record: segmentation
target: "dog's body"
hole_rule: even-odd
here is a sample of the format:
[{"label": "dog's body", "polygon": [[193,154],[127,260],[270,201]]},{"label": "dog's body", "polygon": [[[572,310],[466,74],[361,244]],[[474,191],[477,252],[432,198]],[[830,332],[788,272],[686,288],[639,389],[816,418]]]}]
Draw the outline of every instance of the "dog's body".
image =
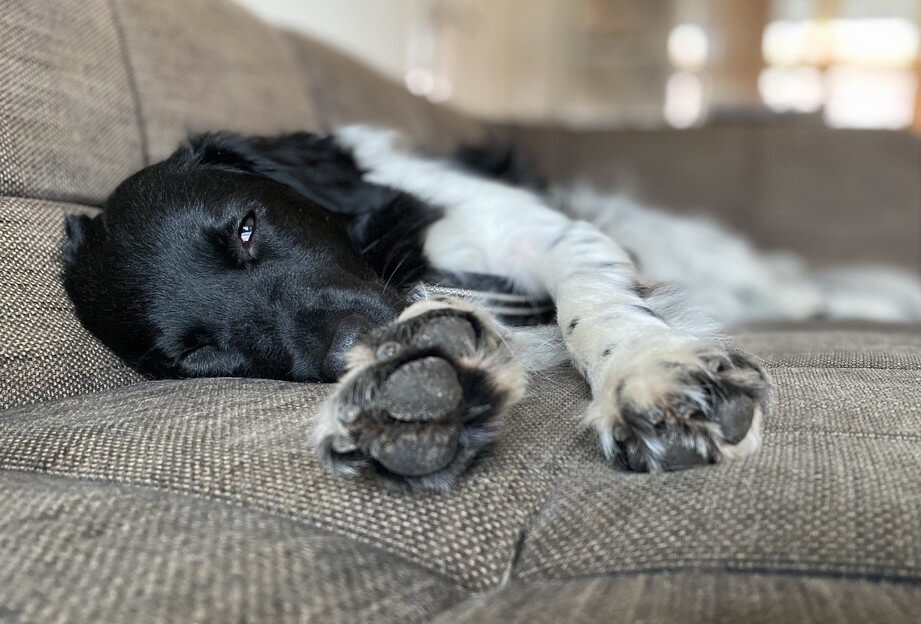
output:
[{"label": "dog's body", "polygon": [[[101,217],[71,220],[65,283],[84,324],[132,365],[155,376],[258,376],[303,381],[340,381],[317,421],[316,445],[325,461],[339,473],[369,472],[395,482],[436,489],[449,486],[496,435],[503,413],[523,395],[527,371],[570,360],[589,382],[594,398],[585,418],[597,431],[605,454],[636,470],[670,469],[742,457],[756,449],[770,384],[766,373],[750,359],[725,349],[710,317],[729,323],[765,317],[806,318],[819,314],[846,315],[855,304],[818,280],[753,253],[745,244],[709,225],[665,217],[622,200],[604,200],[587,192],[541,193],[506,182],[529,182],[511,167],[477,166],[503,181],[470,170],[477,152],[467,152],[466,163],[422,157],[403,148],[394,133],[354,125],[328,137],[302,134],[266,139],[223,134],[200,137],[165,161],[131,177],[111,196]],[[919,316],[921,291],[912,280],[891,277],[898,293],[858,312],[883,318]],[[510,301],[533,300],[536,312],[548,297],[555,305],[555,328],[513,329],[495,321],[521,318]],[[432,283],[491,291],[492,314],[469,299],[419,295]],[[705,262],[694,262],[693,241],[663,249],[656,241],[695,238],[708,239]],[[662,278],[685,283],[692,304],[682,303],[675,289],[656,284]],[[574,220],[559,207],[592,220]],[[713,270],[730,262],[735,271]]]}]

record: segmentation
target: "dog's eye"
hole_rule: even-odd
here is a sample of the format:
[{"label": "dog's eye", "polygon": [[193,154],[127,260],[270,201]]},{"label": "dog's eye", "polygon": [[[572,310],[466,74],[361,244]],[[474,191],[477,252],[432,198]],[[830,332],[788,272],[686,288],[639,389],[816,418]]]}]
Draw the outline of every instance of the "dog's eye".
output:
[{"label": "dog's eye", "polygon": [[247,246],[250,242],[255,230],[256,221],[254,213],[249,213],[241,222],[238,231],[238,235],[244,246]]}]

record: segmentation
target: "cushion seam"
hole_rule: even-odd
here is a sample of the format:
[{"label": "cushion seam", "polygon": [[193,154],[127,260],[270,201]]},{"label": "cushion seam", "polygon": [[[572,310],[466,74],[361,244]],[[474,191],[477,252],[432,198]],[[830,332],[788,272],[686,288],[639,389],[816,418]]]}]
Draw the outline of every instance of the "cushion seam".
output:
[{"label": "cushion seam", "polygon": [[556,577],[538,576],[514,576],[512,582],[519,581],[528,584],[534,581],[561,582],[571,580],[633,576],[648,574],[666,574],[690,572],[718,575],[726,574],[737,575],[794,576],[850,580],[859,580],[877,583],[887,583],[917,587],[921,587],[921,574],[871,573],[825,570],[810,568],[797,569],[763,566],[741,567],[728,562],[711,566],[703,565],[654,566],[604,572],[594,572]]},{"label": "cushion seam", "polygon": [[108,0],[113,20],[113,24],[119,44],[121,59],[125,68],[129,90],[134,106],[135,119],[137,126],[142,156],[142,161],[144,168],[150,164],[150,154],[148,137],[144,120],[142,104],[135,71],[128,52],[127,40],[122,22],[119,15],[115,0]]}]

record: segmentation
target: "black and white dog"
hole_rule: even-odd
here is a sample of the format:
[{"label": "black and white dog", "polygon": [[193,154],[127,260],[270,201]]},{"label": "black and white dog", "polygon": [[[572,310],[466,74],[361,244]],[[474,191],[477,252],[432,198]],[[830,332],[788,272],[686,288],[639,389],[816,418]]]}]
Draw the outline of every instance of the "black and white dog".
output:
[{"label": "black and white dog", "polygon": [[[589,382],[593,398],[585,419],[598,433],[605,454],[634,470],[658,471],[741,458],[756,450],[771,383],[761,367],[718,341],[710,316],[726,323],[760,317],[805,318],[819,314],[849,314],[837,291],[791,267],[757,255],[737,239],[706,223],[670,218],[623,200],[574,190],[563,195],[535,190],[512,160],[484,161],[471,149],[462,160],[429,158],[407,150],[394,132],[353,125],[325,137],[303,133],[267,138],[245,138],[228,132],[199,136],[164,161],[134,174],[113,192],[100,216],[70,218],[64,283],[85,326],[134,368],[157,377],[244,376],[339,383],[317,418],[314,442],[323,460],[337,473],[371,473],[388,481],[436,490],[449,487],[497,435],[503,414],[523,396],[528,372],[570,360]],[[911,295],[863,315],[917,317],[921,299],[916,283],[908,279]],[[514,328],[523,300],[532,302],[529,321],[542,316],[541,302],[552,301],[550,327]],[[482,301],[445,295],[446,287],[487,292]],[[674,288],[655,284],[661,278],[684,283],[689,296],[681,304]]]}]

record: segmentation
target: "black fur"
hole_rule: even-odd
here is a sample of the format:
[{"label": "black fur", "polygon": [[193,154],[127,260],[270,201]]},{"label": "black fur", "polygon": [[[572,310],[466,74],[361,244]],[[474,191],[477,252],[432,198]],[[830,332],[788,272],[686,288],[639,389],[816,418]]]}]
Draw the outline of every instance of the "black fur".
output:
[{"label": "black fur", "polygon": [[[342,373],[344,353],[363,331],[390,321],[406,304],[405,291],[425,276],[428,268],[421,249],[425,229],[441,216],[439,210],[401,192],[365,181],[350,154],[339,148],[330,137],[303,133],[274,137],[245,138],[228,132],[198,136],[163,162],[144,169],[121,184],[108,199],[101,216],[69,218],[64,281],[82,323],[134,368],[157,377],[218,376],[252,376],[305,381],[333,381]],[[250,243],[240,241],[240,226],[249,216],[256,222]]]},{"label": "black fur", "polygon": [[517,186],[539,191],[547,190],[547,181],[538,171],[528,157],[522,152],[494,139],[483,145],[463,145],[455,151],[454,160],[465,169],[483,176],[508,183]]}]

